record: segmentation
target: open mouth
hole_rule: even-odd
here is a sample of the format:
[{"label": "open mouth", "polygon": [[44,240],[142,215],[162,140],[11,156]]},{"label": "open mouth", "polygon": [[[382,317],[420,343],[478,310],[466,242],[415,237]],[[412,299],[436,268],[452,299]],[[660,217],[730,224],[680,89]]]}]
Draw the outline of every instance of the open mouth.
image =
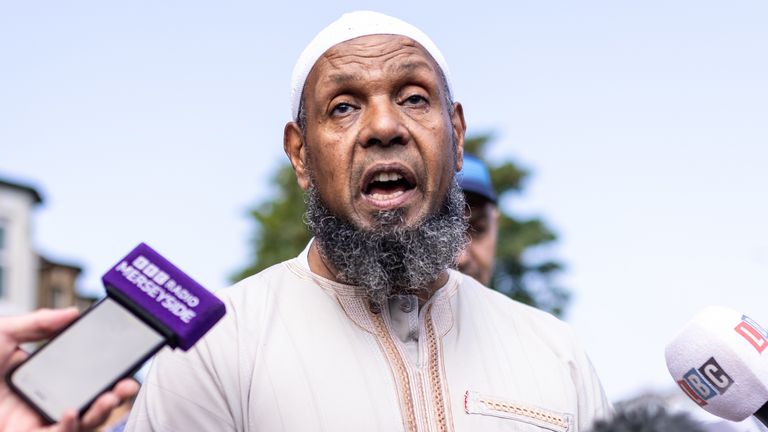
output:
[{"label": "open mouth", "polygon": [[406,171],[398,168],[384,168],[375,170],[367,176],[367,180],[364,183],[363,194],[370,199],[377,201],[388,201],[396,198],[415,188],[415,182],[412,175]]}]

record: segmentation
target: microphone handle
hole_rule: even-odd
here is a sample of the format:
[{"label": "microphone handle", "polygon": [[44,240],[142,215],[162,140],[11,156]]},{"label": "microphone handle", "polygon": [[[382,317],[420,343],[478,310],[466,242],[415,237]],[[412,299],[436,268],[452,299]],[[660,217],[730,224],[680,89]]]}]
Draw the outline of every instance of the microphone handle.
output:
[{"label": "microphone handle", "polygon": [[762,424],[768,427],[768,402],[766,402],[762,407],[757,410],[754,414],[755,417],[762,422]]}]

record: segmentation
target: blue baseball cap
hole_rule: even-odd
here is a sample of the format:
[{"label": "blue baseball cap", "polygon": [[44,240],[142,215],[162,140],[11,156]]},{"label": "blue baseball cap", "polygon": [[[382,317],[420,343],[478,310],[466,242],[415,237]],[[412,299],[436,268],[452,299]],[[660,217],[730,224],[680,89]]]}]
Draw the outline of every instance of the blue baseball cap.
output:
[{"label": "blue baseball cap", "polygon": [[486,165],[479,159],[473,155],[465,153],[464,156],[462,169],[457,175],[458,183],[463,191],[477,194],[483,197],[495,204],[498,200],[491,181],[490,174]]}]

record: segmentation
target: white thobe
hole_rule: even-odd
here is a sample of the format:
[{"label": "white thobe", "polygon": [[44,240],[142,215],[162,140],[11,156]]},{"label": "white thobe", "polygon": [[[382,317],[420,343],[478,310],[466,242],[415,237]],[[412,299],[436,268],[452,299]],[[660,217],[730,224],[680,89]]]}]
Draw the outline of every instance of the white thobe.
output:
[{"label": "white thobe", "polygon": [[380,308],[370,304],[357,287],[336,283],[314,274],[298,258],[277,265],[217,293],[227,305],[227,315],[189,352],[165,350],[156,358],[132,412],[127,431],[511,431],[587,431],[594,419],[606,416],[611,409],[592,366],[567,325],[542,311],[520,304],[452,269],[447,282],[421,307],[414,296],[399,296]]}]

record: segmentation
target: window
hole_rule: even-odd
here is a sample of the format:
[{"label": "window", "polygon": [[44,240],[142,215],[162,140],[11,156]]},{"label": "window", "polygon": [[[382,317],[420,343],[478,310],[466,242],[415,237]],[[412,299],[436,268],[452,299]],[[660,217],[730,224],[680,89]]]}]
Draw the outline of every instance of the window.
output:
[{"label": "window", "polygon": [[50,302],[49,306],[52,308],[60,308],[66,306],[65,302],[66,300],[66,294],[64,290],[58,285],[51,286],[50,295]]},{"label": "window", "polygon": [[5,281],[4,268],[1,264],[0,267],[0,299],[4,298],[5,292]]}]

